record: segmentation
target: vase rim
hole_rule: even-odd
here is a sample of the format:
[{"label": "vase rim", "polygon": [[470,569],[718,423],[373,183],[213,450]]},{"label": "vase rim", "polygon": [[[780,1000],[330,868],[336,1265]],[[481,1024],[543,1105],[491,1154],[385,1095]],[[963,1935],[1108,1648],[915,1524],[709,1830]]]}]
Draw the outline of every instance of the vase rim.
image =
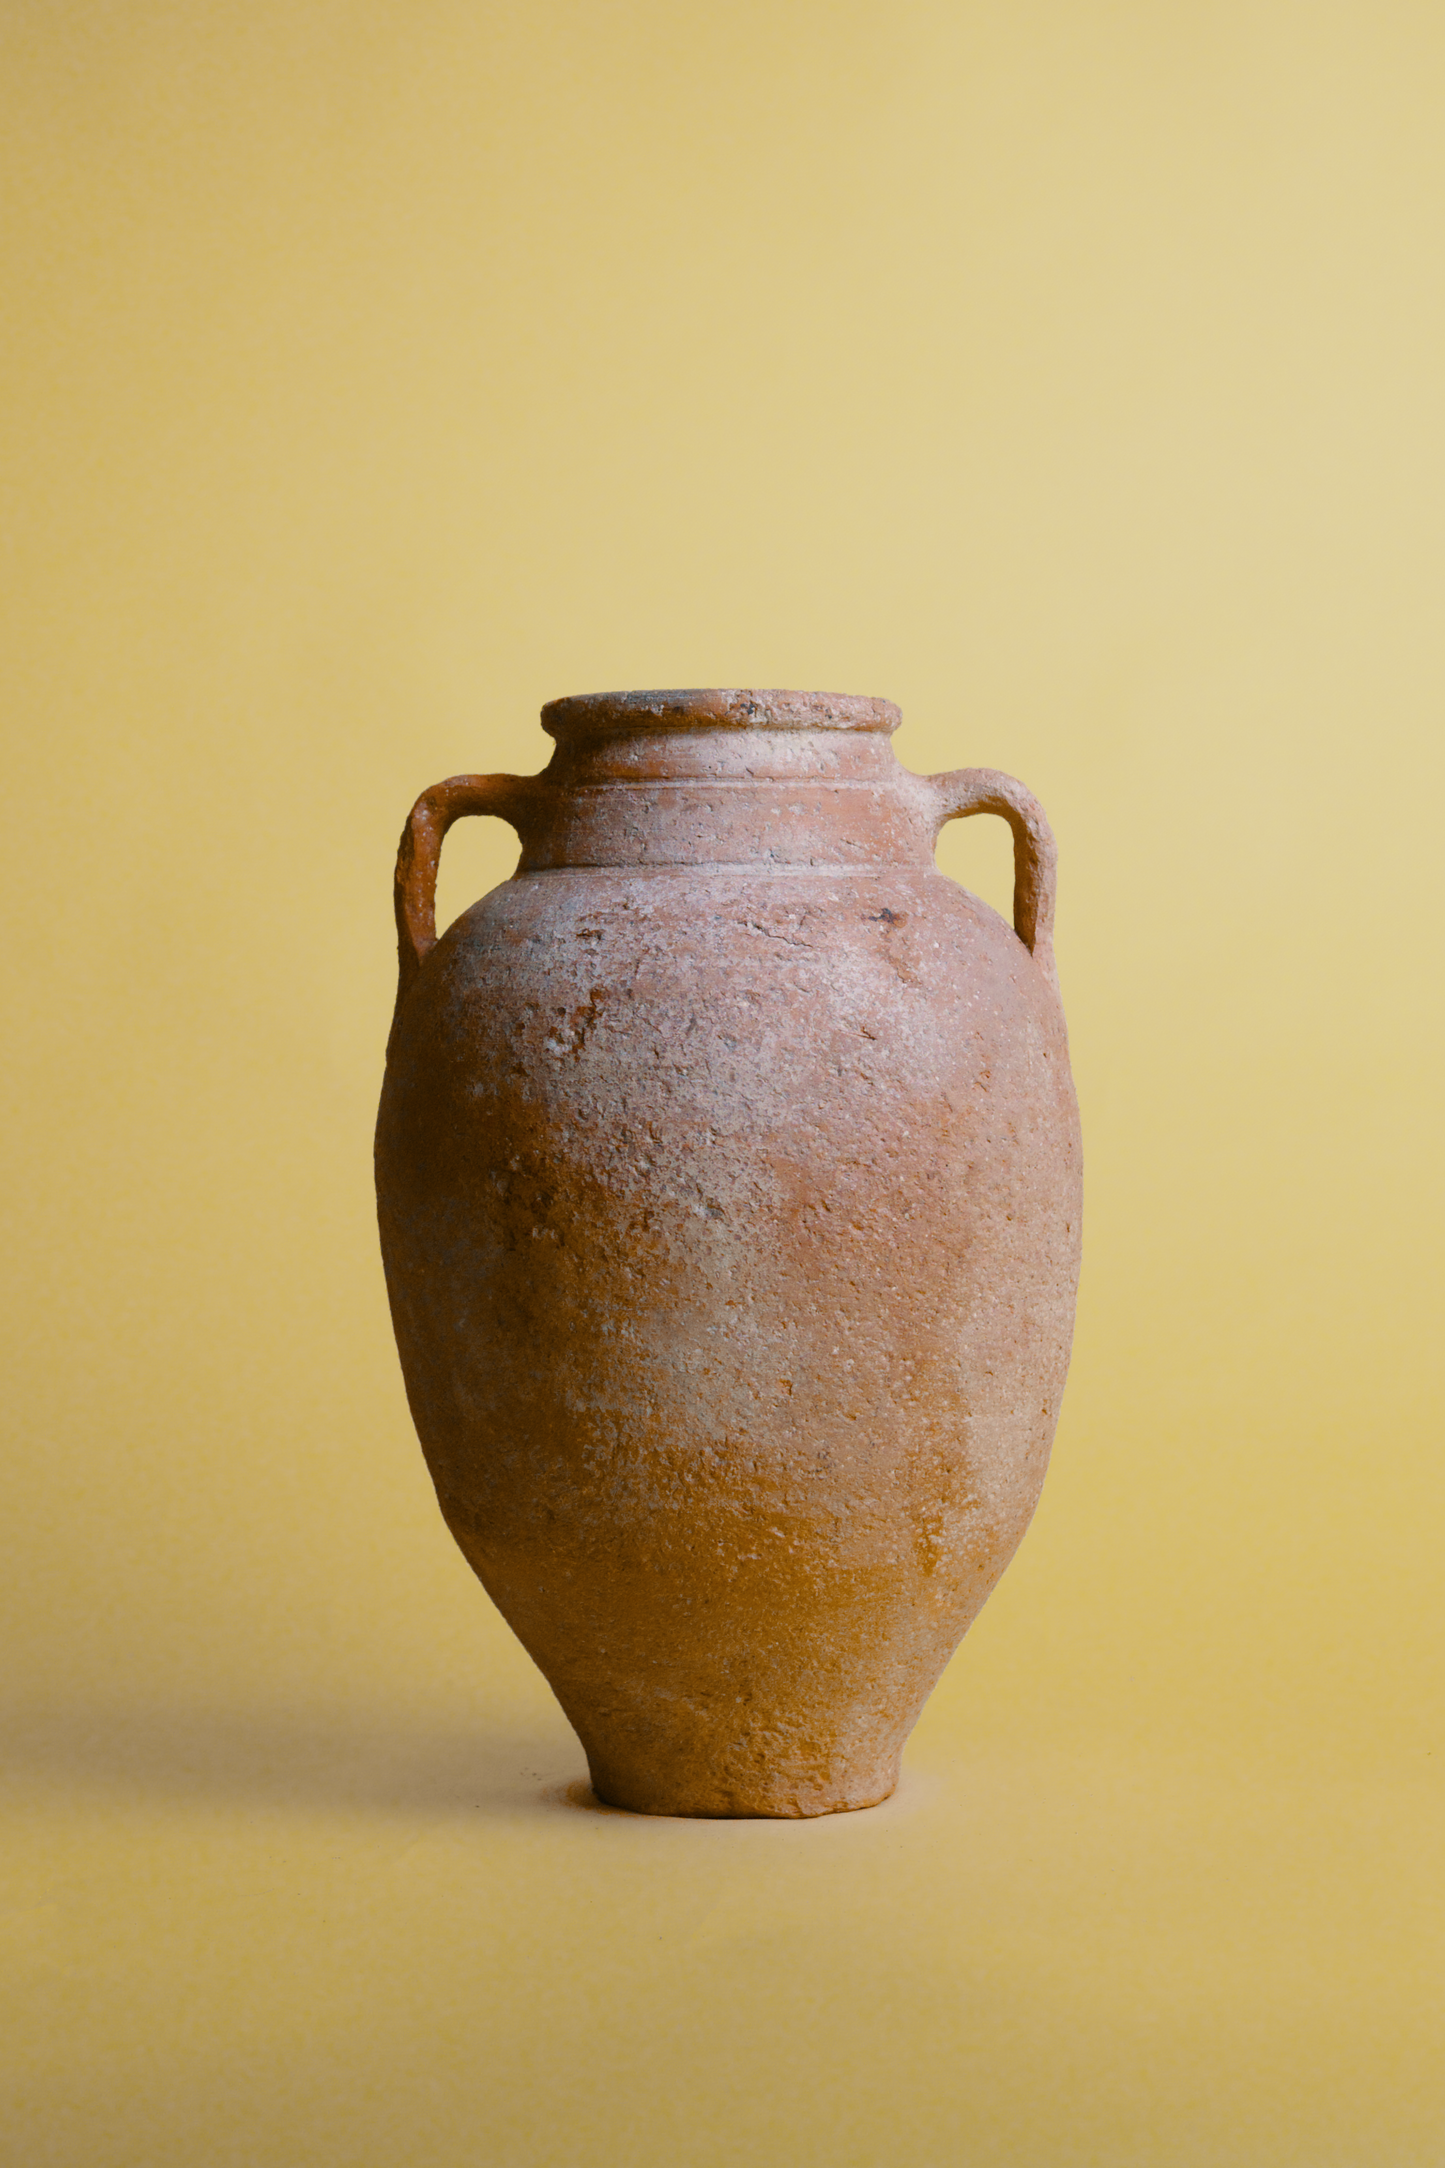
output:
[{"label": "vase rim", "polygon": [[901,712],[893,702],[874,697],[769,689],[694,689],[615,692],[570,696],[548,702],[541,710],[542,728],[556,740],[666,731],[727,730],[876,732],[890,735],[901,725]]}]

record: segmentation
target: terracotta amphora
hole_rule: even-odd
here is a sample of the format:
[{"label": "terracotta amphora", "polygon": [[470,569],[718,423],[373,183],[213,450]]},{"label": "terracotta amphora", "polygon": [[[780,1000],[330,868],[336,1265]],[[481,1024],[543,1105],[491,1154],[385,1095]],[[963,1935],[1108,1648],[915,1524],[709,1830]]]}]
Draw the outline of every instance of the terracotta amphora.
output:
[{"label": "terracotta amphora", "polygon": [[[557,751],[540,776],[459,776],[423,794],[407,822],[395,877],[401,974],[376,1142],[384,1268],[410,1405],[448,1527],[579,1732],[600,1799],[647,1814],[805,1817],[872,1805],[894,1790],[903,1742],[949,1657],[1010,1559],[1038,1500],[1066,1376],[1079,1252],[1081,1146],[1050,940],[1056,858],[1043,812],[1017,782],[985,769],[918,778],[891,753],[896,707],[873,698],[739,690],[613,694],[557,700],[542,711]],[[522,838],[518,871],[435,938],[434,887],[442,836],[460,814],[500,815]],[[1016,851],[1014,927],[935,869],[932,847],[944,822],[985,811],[1009,821]]]}]

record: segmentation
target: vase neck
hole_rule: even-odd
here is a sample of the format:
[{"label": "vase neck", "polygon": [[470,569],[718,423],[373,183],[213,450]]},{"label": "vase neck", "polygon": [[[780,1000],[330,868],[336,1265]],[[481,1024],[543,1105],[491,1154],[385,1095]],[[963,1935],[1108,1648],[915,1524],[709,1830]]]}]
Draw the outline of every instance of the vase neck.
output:
[{"label": "vase neck", "polygon": [[901,717],[888,702],[829,695],[729,692],[604,695],[553,703],[543,711],[544,725],[558,742],[554,758],[538,782],[523,827],[522,872],[593,866],[652,868],[686,865],[748,868],[851,867],[930,862],[937,813],[920,782],[897,764],[889,740]]}]

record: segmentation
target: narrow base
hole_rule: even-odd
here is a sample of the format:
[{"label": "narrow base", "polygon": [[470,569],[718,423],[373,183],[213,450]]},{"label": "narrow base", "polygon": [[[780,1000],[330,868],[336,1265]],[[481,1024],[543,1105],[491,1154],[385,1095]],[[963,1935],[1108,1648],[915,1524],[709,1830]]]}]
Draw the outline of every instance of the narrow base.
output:
[{"label": "narrow base", "polygon": [[644,1777],[600,1766],[588,1756],[593,1791],[604,1804],[638,1814],[676,1818],[715,1819],[808,1819],[865,1810],[883,1803],[895,1791],[900,1773],[896,1759],[886,1771],[872,1771],[855,1781],[791,1784],[784,1779],[752,1786],[710,1778],[692,1782],[669,1779],[665,1772],[648,1772]]}]

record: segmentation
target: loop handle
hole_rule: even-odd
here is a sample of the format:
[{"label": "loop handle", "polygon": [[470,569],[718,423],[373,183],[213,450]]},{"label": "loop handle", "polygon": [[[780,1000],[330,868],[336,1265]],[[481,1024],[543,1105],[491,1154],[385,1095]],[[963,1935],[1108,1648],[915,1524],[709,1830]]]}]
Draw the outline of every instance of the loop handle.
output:
[{"label": "loop handle", "polygon": [[1052,944],[1055,899],[1057,852],[1052,832],[1040,805],[1020,783],[1001,772],[987,769],[962,769],[930,778],[937,811],[935,837],[950,820],[982,813],[994,813],[1006,819],[1013,833],[1015,873],[1013,911],[1014,929],[1052,986],[1057,986]]},{"label": "loop handle", "polygon": [[398,1012],[427,955],[436,944],[435,891],[442,841],[453,822],[464,815],[495,815],[519,826],[534,792],[535,779],[503,775],[483,776],[459,775],[426,790],[413,807],[403,831],[396,864],[394,895],[398,942],[399,976],[397,1004]]}]

